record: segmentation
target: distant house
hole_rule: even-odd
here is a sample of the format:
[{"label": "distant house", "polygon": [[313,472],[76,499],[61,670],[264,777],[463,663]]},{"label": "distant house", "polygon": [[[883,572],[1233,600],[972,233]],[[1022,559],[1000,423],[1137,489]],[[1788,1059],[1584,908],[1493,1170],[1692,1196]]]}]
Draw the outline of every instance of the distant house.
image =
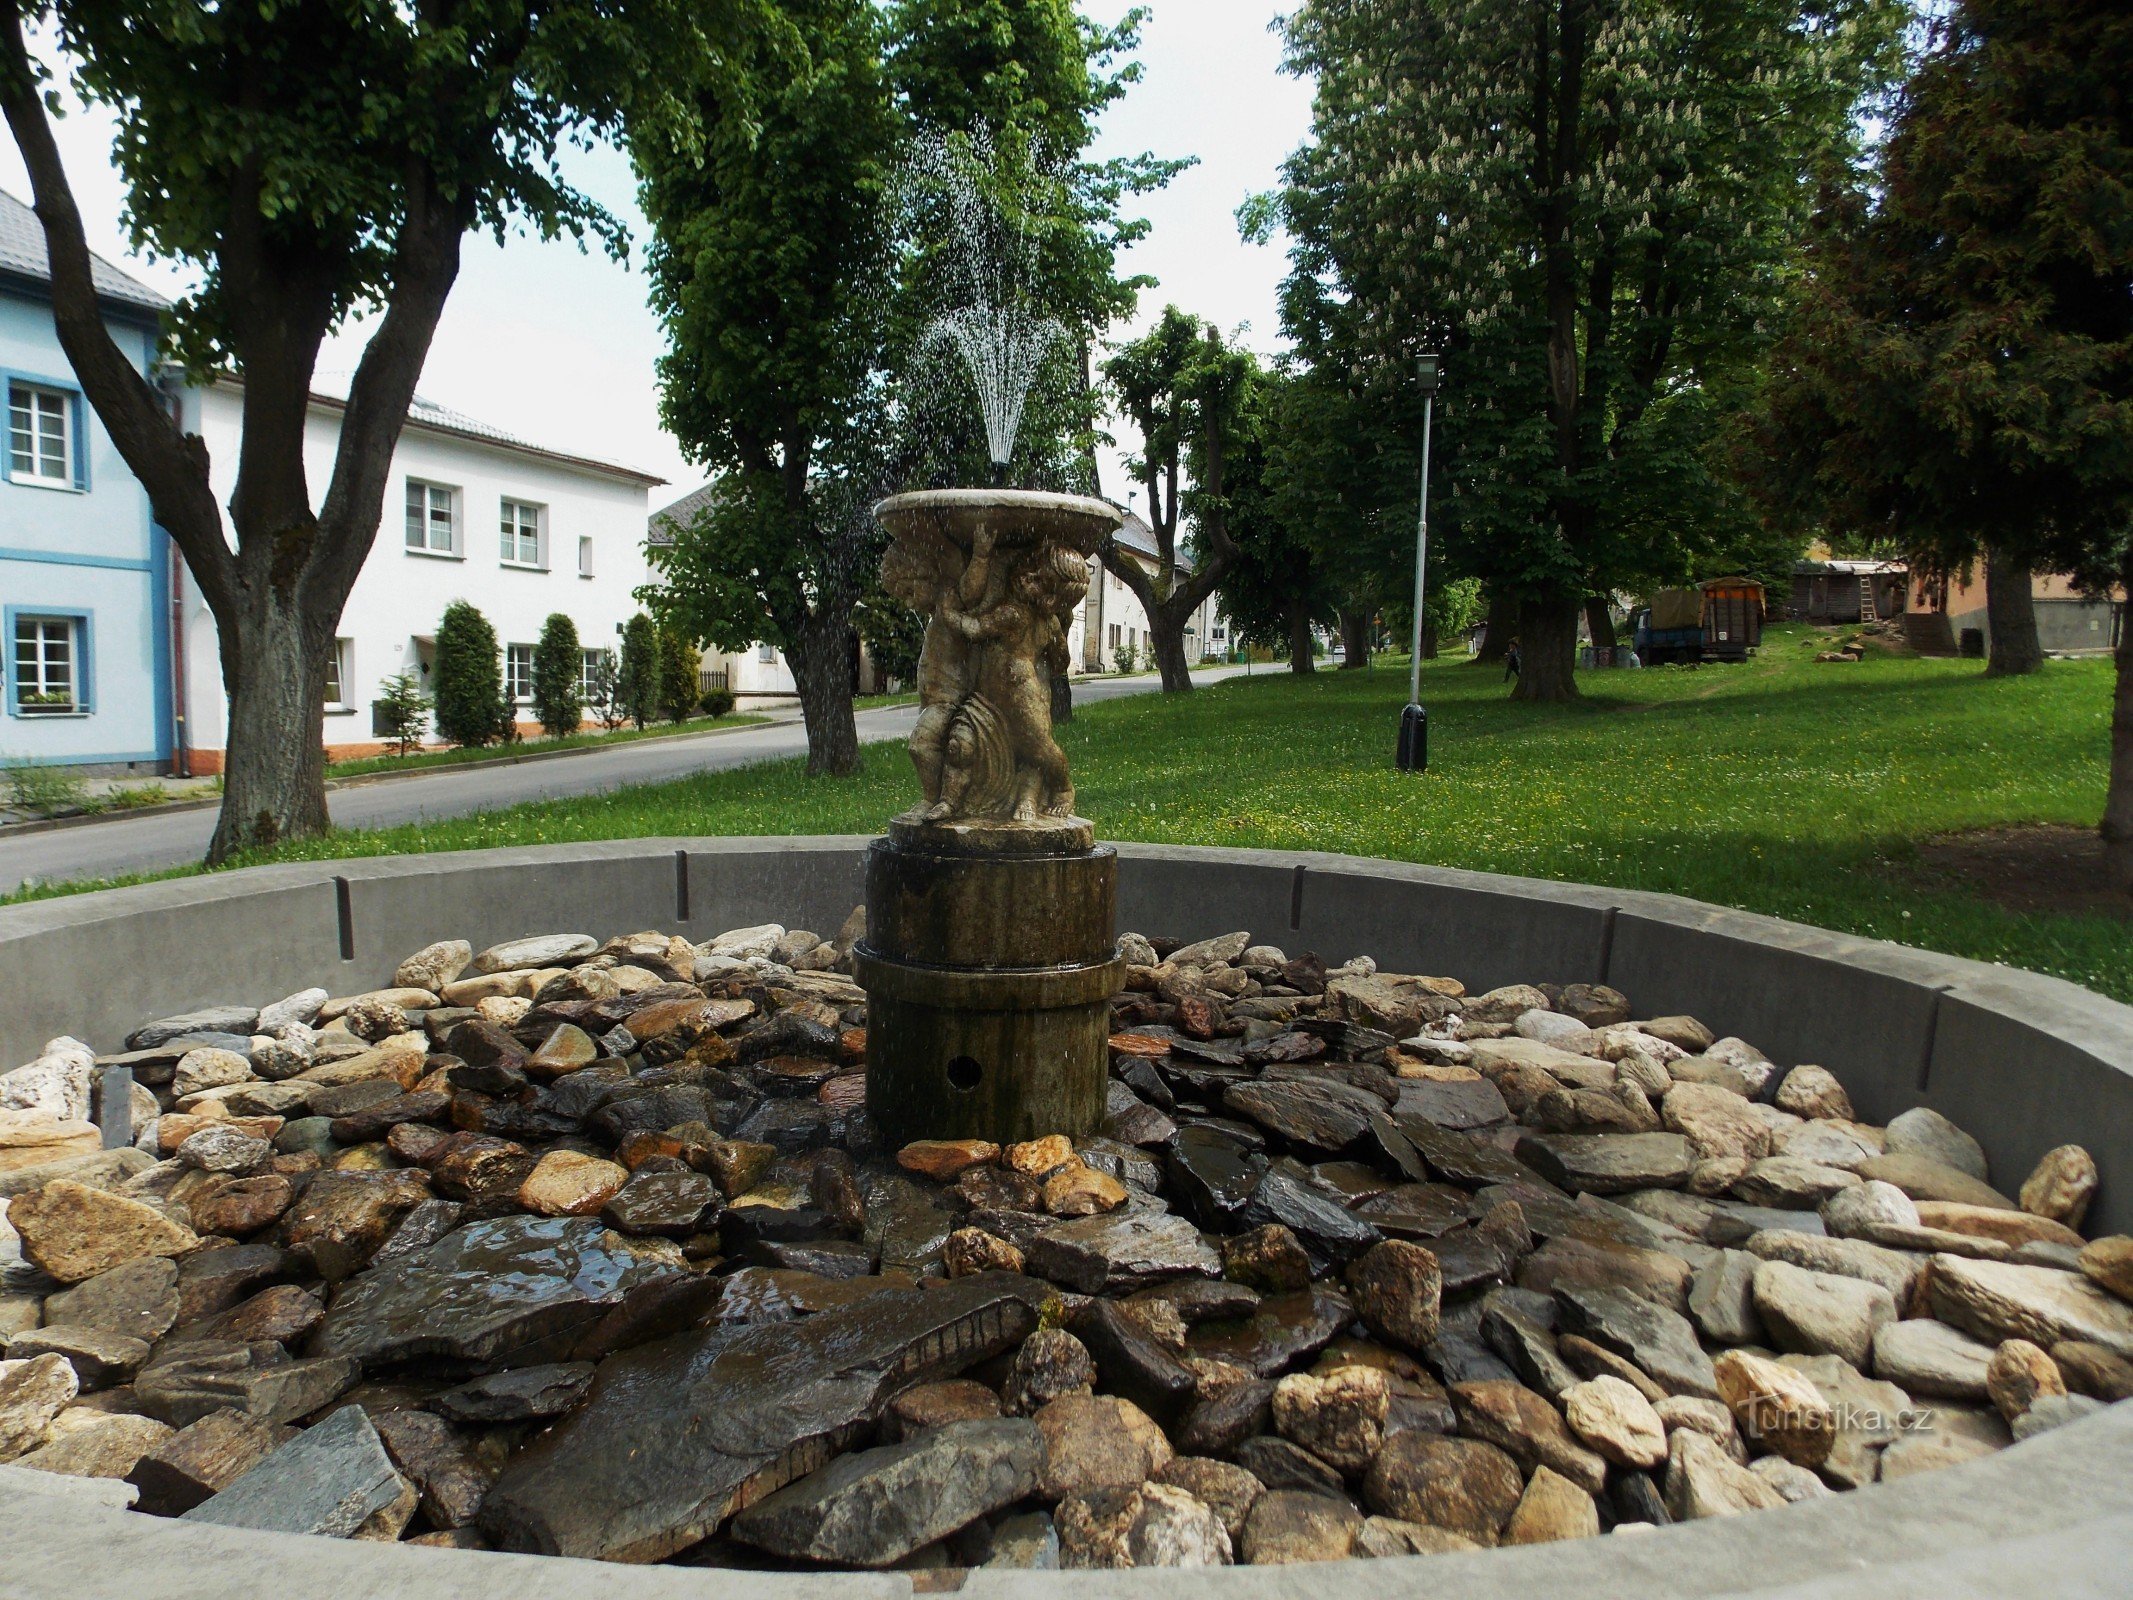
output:
[{"label": "distant house", "polygon": [[[664,480],[645,472],[525,440],[417,397],[395,449],[381,527],[345,606],[327,667],[325,743],[332,758],[368,754],[383,747],[371,710],[383,680],[408,668],[430,689],[436,627],[448,602],[464,599],[481,610],[498,632],[505,686],[523,732],[536,731],[531,705],[533,651],[549,614],[569,615],[580,637],[582,678],[589,689],[600,660],[618,653],[622,626],[639,607],[634,591],[648,580],[643,544],[647,494]],[[183,673],[189,772],[219,772],[226,741],[226,716],[213,619],[189,575],[183,582]],[[206,441],[215,499],[227,505],[237,462],[243,387],[227,379],[183,394],[184,425]],[[318,492],[330,476],[345,400],[317,393],[310,400],[304,445],[310,482]]]},{"label": "distant house", "polygon": [[[176,743],[172,664],[174,547],[153,520],[147,496],[87,403],[56,336],[44,232],[31,208],[0,192],[0,382],[7,412],[7,450],[0,478],[0,651],[0,760],[28,758],[109,773],[166,771]],[[163,298],[104,261],[91,259],[105,326],[122,352],[153,382]]]},{"label": "distant house", "polygon": [[[2032,574],[2031,589],[2040,645],[2045,650],[2062,654],[2113,650],[2125,624],[2126,596],[2118,587],[2103,595],[2085,595],[2062,574]],[[1976,632],[1980,655],[1990,648],[1990,622],[1987,614],[1984,576],[1981,565],[1943,577],[1920,575],[1911,582],[1909,628],[1914,644],[1928,653],[1952,654],[1960,650],[1965,632]]]},{"label": "distant house", "polygon": [[[1089,594],[1077,612],[1069,637],[1070,656],[1082,672],[1110,672],[1121,649],[1131,648],[1141,663],[1149,663],[1149,622],[1145,611],[1131,589],[1099,562],[1093,562]],[[1187,663],[1225,654],[1231,643],[1227,622],[1219,615],[1219,594],[1210,594],[1188,618],[1183,632]],[[1115,539],[1116,546],[1152,579],[1161,568],[1161,558],[1153,530],[1138,513],[1129,509]],[[1177,573],[1181,578],[1193,572],[1191,560],[1182,548],[1177,551]]]},{"label": "distant house", "polygon": [[1828,558],[1799,560],[1794,563],[1789,608],[1791,618],[1821,623],[1844,624],[1892,618],[1905,613],[1910,569],[1902,561]]}]

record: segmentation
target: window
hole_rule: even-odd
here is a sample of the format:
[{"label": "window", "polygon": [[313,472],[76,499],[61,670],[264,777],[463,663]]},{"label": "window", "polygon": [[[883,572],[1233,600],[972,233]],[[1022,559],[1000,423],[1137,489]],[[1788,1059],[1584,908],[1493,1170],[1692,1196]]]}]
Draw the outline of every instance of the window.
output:
[{"label": "window", "polygon": [[457,490],[451,487],[408,479],[406,487],[406,547],[411,551],[445,555],[457,555]]},{"label": "window", "polygon": [[11,381],[8,386],[9,418],[9,471],[13,481],[61,487],[76,487],[73,442],[76,400],[72,394],[43,386]]},{"label": "window", "polygon": [[590,578],[594,575],[593,560],[593,544],[590,536],[580,536],[578,540],[578,573],[581,577]]},{"label": "window", "polygon": [[612,652],[599,649],[588,649],[581,652],[581,700],[588,706],[595,704],[600,697],[600,681],[604,667],[612,660]]},{"label": "window", "polygon": [[76,617],[16,617],[13,630],[14,710],[19,715],[68,715],[88,710],[83,697],[82,648],[83,620]]},{"label": "window", "polygon": [[323,701],[327,707],[344,707],[350,704],[345,688],[351,674],[352,652],[352,639],[338,637],[328,650]]},{"label": "window", "polygon": [[777,651],[775,646],[770,644],[761,644],[758,648],[758,660],[761,665],[775,665],[777,658]]},{"label": "window", "polygon": [[501,504],[500,527],[501,560],[506,564],[530,567],[543,566],[542,531],[542,508],[534,504],[505,500]]},{"label": "window", "polygon": [[507,699],[516,702],[530,700],[532,691],[534,645],[529,644],[508,644],[505,653],[504,689]]}]

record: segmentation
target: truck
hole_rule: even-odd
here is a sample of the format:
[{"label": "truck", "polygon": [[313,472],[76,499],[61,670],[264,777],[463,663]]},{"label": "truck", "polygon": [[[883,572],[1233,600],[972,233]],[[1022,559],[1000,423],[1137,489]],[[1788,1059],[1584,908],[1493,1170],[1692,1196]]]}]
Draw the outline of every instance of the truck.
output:
[{"label": "truck", "polygon": [[1757,581],[1737,577],[1711,580],[1696,587],[1657,590],[1632,616],[1634,643],[1639,659],[1647,665],[1745,660],[1759,645],[1764,612],[1764,587]]}]

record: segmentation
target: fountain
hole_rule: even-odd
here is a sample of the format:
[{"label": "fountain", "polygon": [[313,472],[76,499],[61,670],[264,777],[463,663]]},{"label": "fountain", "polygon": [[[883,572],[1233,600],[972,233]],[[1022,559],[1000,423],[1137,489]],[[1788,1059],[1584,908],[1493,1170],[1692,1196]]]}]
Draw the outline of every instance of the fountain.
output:
[{"label": "fountain", "polygon": [[[1109,1004],[1124,975],[1115,951],[1116,857],[1076,814],[1069,767],[1052,734],[1049,675],[1065,668],[1065,633],[1088,582],[1090,557],[1123,516],[1097,498],[993,487],[909,492],[882,501],[873,512],[893,540],[881,572],[885,588],[929,619],[919,669],[920,715],[909,746],[922,791],[919,805],[893,820],[867,859],[868,934],[854,958],[870,1007],[867,1054],[868,1107],[892,1145],[920,1138],[1022,1139],[1095,1133],[1104,1115]],[[1035,248],[1026,228],[990,207],[967,165],[950,165],[948,195],[970,273],[970,303],[938,319],[927,338],[957,351],[977,390],[996,480],[1004,479],[1029,390],[1060,326],[1029,311],[1024,288]]]}]

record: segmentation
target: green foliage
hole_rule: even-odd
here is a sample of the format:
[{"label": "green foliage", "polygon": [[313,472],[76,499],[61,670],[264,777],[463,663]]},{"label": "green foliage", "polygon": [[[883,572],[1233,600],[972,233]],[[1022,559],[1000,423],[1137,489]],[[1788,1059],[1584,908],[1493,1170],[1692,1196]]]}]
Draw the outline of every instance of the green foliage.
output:
[{"label": "green foliage", "polygon": [[1136,670],[1138,658],[1135,645],[1122,640],[1113,650],[1113,669],[1117,674],[1130,674]]},{"label": "green foliage", "polygon": [[599,653],[588,687],[587,709],[606,732],[613,732],[630,719],[622,692],[622,679],[614,651],[602,649]]},{"label": "green foliage", "polygon": [[715,688],[703,693],[700,704],[703,713],[715,719],[730,715],[735,708],[736,698],[732,690],[727,688]]},{"label": "green foliage", "polygon": [[418,675],[411,667],[382,680],[374,712],[376,734],[393,745],[396,753],[403,757],[421,743],[431,704],[429,696],[422,689]]},{"label": "green foliage", "polygon": [[871,584],[856,608],[855,615],[858,631],[877,670],[907,688],[915,681],[928,620],[885,591],[877,581]]},{"label": "green foliage", "polygon": [[646,728],[658,714],[662,687],[659,627],[649,615],[639,612],[625,626],[614,699],[622,714],[640,729]]},{"label": "green foliage", "polygon": [[549,736],[556,739],[577,732],[583,717],[582,647],[573,620],[559,612],[547,617],[533,655],[532,701],[536,718]]},{"label": "green foliage", "polygon": [[503,692],[499,642],[493,627],[483,613],[468,602],[454,600],[446,607],[435,634],[433,674],[434,723],[440,737],[456,745],[478,747],[499,739],[513,714]]},{"label": "green foliage", "polygon": [[677,625],[663,624],[657,629],[658,669],[658,706],[662,715],[674,723],[685,722],[696,708],[700,695],[698,649]]},{"label": "green foliage", "polygon": [[[1225,500],[1230,534],[1238,557],[1224,575],[1219,592],[1220,609],[1243,643],[1286,651],[1297,624],[1332,624],[1343,602],[1326,549],[1308,536],[1317,511],[1296,483],[1274,480],[1274,471],[1305,390],[1303,381],[1293,377],[1274,378],[1255,373],[1227,419],[1233,440],[1225,462]],[[1189,507],[1204,490],[1187,491]]]},{"label": "green foliage", "polygon": [[33,759],[22,759],[8,762],[0,775],[5,780],[8,808],[39,818],[49,818],[92,809],[92,800],[85,780],[67,767]]},{"label": "green foliage", "polygon": [[[1283,316],[1305,359],[1327,368],[1328,404],[1347,401],[1356,482],[1386,511],[1414,492],[1379,487],[1412,475],[1422,416],[1412,358],[1427,348],[1446,352],[1436,462],[1441,497],[1431,519],[1450,569],[1524,596],[1564,601],[1694,570],[1742,515],[1717,481],[1720,423],[1736,385],[1757,360],[1811,198],[1801,175],[1817,160],[1851,152],[1855,108],[1885,80],[1906,10],[1892,0],[1692,0],[1661,7],[1616,0],[1543,11],[1513,0],[1311,0],[1285,22],[1292,68],[1317,79],[1313,142],[1288,165],[1283,194],[1246,209],[1248,228],[1285,222],[1296,242]],[[1400,540],[1368,540],[1389,556]]]}]

